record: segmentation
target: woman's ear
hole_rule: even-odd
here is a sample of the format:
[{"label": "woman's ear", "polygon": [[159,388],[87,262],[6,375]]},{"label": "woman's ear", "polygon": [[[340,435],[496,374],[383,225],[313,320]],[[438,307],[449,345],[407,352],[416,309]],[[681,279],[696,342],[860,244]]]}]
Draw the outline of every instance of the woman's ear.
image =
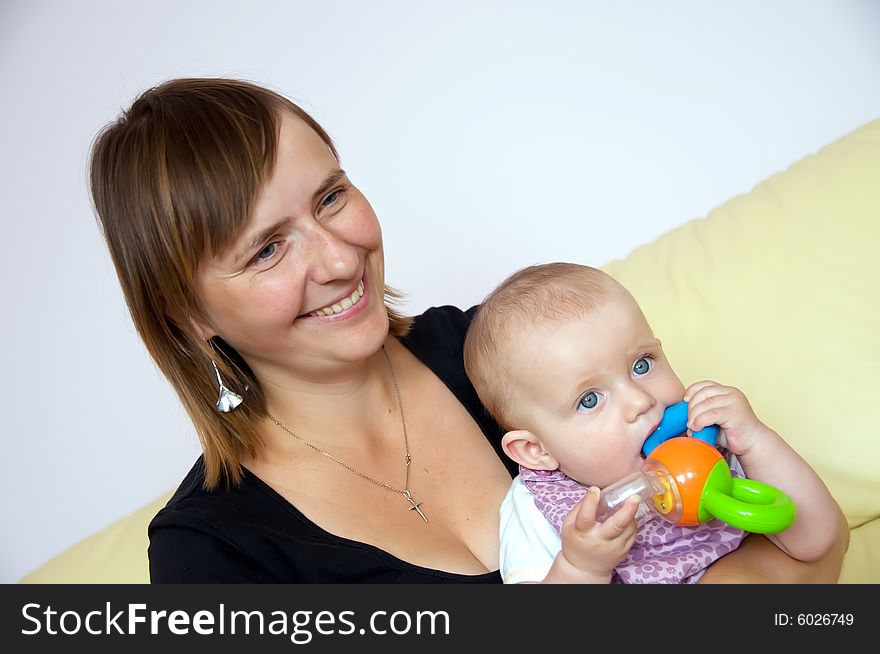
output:
[{"label": "woman's ear", "polygon": [[191,310],[180,306],[170,306],[166,305],[164,311],[166,318],[176,325],[181,331],[188,332],[187,326],[193,330],[194,334],[201,340],[206,342],[217,335],[209,323],[196,308]]},{"label": "woman's ear", "polygon": [[520,465],[535,470],[555,470],[559,469],[559,463],[544,449],[536,435],[527,430],[514,430],[506,433],[502,439],[502,448],[507,456]]},{"label": "woman's ear", "polygon": [[189,317],[189,322],[195,330],[199,337],[206,342],[218,334],[206,323],[194,317]]}]

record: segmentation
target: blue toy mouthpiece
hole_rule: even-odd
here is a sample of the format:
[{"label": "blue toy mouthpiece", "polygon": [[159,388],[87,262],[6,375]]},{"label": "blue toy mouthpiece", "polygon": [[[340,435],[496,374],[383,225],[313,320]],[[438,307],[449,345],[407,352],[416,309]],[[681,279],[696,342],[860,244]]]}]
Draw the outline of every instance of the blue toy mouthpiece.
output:
[{"label": "blue toy mouthpiece", "polygon": [[[660,423],[654,431],[646,439],[642,449],[643,454],[647,457],[658,446],[662,443],[685,432],[687,428],[688,403],[684,401],[668,406]],[[719,429],[717,425],[710,425],[695,433],[691,436],[709,444],[715,446]]]}]

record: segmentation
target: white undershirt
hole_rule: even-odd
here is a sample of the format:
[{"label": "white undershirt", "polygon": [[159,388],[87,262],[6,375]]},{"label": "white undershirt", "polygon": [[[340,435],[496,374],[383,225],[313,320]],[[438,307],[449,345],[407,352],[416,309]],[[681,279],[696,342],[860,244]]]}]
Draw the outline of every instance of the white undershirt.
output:
[{"label": "white undershirt", "polygon": [[545,578],[561,548],[561,537],[557,531],[537,508],[532,494],[518,475],[513,481],[501,505],[500,512],[500,573],[504,583],[540,582]]}]

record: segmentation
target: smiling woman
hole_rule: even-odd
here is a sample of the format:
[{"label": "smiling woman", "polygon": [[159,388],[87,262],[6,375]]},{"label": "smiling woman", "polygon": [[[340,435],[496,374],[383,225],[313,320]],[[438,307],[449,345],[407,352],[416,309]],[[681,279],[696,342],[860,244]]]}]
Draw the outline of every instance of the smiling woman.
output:
[{"label": "smiling woman", "polygon": [[96,207],[135,323],[152,356],[175,387],[196,426],[204,452],[175,495],[150,525],[150,567],[153,581],[497,581],[497,507],[511,476],[498,455],[499,428],[483,414],[461,365],[460,348],[470,315],[448,306],[412,319],[402,318],[389,304],[397,295],[385,286],[381,228],[372,207],[342,170],[335,147],[326,132],[297,106],[271,91],[235,80],[177,79],[143,93],[123,116],[99,135],[93,150],[91,178]]},{"label": "smiling woman", "polygon": [[[304,261],[301,250],[315,244],[303,236],[302,220],[295,224],[284,197],[286,167],[273,172],[277,151],[298,136],[305,139],[323,167],[331,171],[318,181],[309,178],[308,203],[320,209],[318,217],[326,222],[346,205],[345,193],[356,193],[339,168],[337,151],[327,133],[295,104],[265,89],[232,80],[178,79],[144,93],[118,121],[108,126],[98,136],[92,152],[91,182],[96,208],[136,327],[154,359],[175,386],[197,427],[205,450],[206,480],[213,488],[225,477],[234,482],[240,479],[238,460],[244,451],[253,453],[259,439],[253,424],[256,411],[242,411],[219,422],[212,408],[218,391],[211,378],[212,363],[217,366],[227,386],[240,392],[247,388],[249,409],[266,408],[261,385],[231,346],[210,327],[211,298],[225,303],[231,315],[244,315],[231,295],[252,293],[247,284],[257,285],[292,312],[301,302],[290,296],[294,289],[282,289],[284,268],[262,276],[282,258],[281,247],[291,249],[286,261]],[[373,232],[371,245],[381,247],[378,224],[363,196],[358,195],[366,206]],[[388,308],[393,333],[404,333],[408,322]],[[222,308],[215,308],[214,320],[222,320]],[[280,127],[284,127],[285,139],[276,138]],[[267,187],[256,203],[257,189]]]},{"label": "smiling woman", "polygon": [[[152,357],[178,393],[198,432],[204,452],[149,528],[150,579],[160,582],[499,582],[499,506],[517,469],[501,452],[502,431],[483,408],[463,368],[464,335],[476,311],[442,306],[408,319],[392,309],[397,295],[385,285],[382,233],[374,210],[342,170],[336,149],[326,132],[298,107],[278,94],[246,82],[220,79],[175,79],[143,93],[126,112],[99,134],[93,149],[91,177],[93,199],[132,317]],[[767,551],[760,546],[742,549],[716,563],[719,575],[748,577]],[[790,570],[791,581],[814,576],[797,565]],[[773,571],[785,579],[788,567],[776,558]],[[817,573],[839,567],[840,552]]]}]

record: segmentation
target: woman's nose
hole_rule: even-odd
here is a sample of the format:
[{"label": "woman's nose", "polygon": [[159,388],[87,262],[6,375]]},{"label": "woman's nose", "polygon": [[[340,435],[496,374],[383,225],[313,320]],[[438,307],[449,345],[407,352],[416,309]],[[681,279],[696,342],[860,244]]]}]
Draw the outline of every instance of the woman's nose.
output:
[{"label": "woman's nose", "polygon": [[313,233],[311,275],[312,279],[318,283],[325,284],[338,279],[350,279],[356,274],[359,263],[359,258],[357,248],[338,235],[318,225]]}]

